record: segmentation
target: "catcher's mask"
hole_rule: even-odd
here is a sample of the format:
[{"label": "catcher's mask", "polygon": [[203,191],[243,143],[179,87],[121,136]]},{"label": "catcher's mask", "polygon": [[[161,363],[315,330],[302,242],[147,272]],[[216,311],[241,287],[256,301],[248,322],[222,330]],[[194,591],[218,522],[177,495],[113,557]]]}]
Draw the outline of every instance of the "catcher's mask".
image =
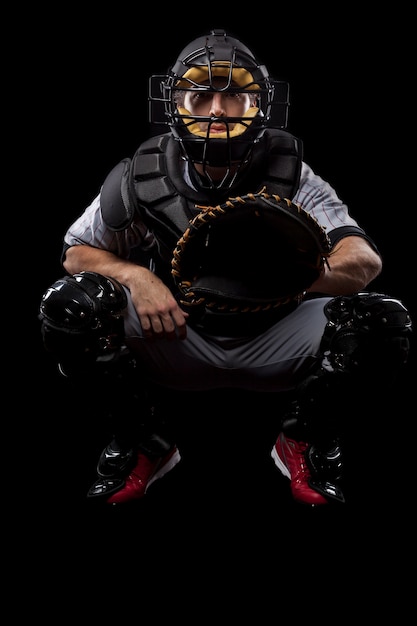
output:
[{"label": "catcher's mask", "polygon": [[[180,142],[185,158],[194,163],[202,164],[209,188],[230,188],[239,170],[249,159],[254,145],[261,137],[268,126],[283,128],[287,126],[289,88],[288,83],[271,80],[265,66],[258,63],[250,50],[238,40],[229,36],[222,30],[213,30],[210,34],[192,41],[181,53],[176,62],[166,75],[152,75],[149,86],[150,122],[157,124],[168,124],[175,139]],[[247,93],[256,96],[256,106],[251,106],[242,117],[220,117],[193,115],[178,104],[179,92],[202,91]],[[225,167],[226,173],[222,180],[214,182],[208,174],[207,167]],[[211,136],[211,124],[219,122],[226,124],[227,131]],[[208,123],[207,130],[200,130],[199,123]],[[231,131],[229,124],[235,125]]]}]

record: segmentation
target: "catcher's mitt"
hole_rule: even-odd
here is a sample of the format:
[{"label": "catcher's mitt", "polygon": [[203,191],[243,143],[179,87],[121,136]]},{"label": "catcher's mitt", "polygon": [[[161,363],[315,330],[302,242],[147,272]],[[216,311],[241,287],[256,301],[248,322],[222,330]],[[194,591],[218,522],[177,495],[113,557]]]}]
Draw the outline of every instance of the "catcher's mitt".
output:
[{"label": "catcher's mitt", "polygon": [[220,206],[197,206],[201,211],[191,222],[175,246],[172,261],[172,275],[180,293],[179,298],[182,304],[192,307],[197,305],[207,307],[214,311],[237,312],[266,310],[302,298],[306,290],[319,276],[330,253],[330,242],[324,230],[310,214],[289,200],[261,192],[230,199]]}]

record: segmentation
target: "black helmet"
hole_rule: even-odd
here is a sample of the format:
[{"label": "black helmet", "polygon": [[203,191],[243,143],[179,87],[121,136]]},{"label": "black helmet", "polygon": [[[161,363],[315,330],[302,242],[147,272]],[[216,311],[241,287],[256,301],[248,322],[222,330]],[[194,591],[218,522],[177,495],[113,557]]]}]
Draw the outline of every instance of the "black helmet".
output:
[{"label": "black helmet", "polygon": [[[205,172],[207,166],[227,168],[227,173],[221,183],[214,184],[208,176],[209,187],[230,187],[240,168],[249,159],[254,145],[261,137],[268,126],[286,128],[288,112],[288,83],[271,80],[265,66],[259,64],[250,50],[238,40],[229,36],[222,30],[213,30],[209,35],[200,37],[188,44],[180,54],[176,62],[164,76],[152,76],[150,80],[150,119],[151,123],[168,124],[175,139],[179,141],[185,157],[192,162],[202,164]],[[210,126],[220,118],[192,115],[189,111],[177,105],[177,92],[198,90],[245,92],[256,96],[256,106],[251,106],[243,117],[221,118],[222,122],[235,124],[232,131],[228,129],[220,135],[210,136]],[[198,122],[208,122],[207,131],[201,131]],[[224,79],[221,85],[215,79],[220,77]]]}]

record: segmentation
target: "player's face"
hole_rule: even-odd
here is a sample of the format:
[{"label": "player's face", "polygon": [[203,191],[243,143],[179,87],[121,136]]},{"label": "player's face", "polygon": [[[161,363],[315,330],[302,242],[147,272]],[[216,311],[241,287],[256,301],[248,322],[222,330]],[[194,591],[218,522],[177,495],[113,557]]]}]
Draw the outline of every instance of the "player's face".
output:
[{"label": "player's face", "polygon": [[[220,117],[243,117],[246,112],[251,106],[251,99],[249,93],[230,92],[226,91],[222,92],[212,92],[211,91],[190,91],[185,93],[184,106],[190,113],[197,116]],[[226,125],[223,121],[215,122],[210,125],[210,133],[211,135],[225,132]],[[198,121],[199,128],[203,131],[207,130],[209,123],[207,122]],[[229,130],[233,129],[236,123],[229,123]],[[221,83],[217,81],[216,87],[220,87]]]}]

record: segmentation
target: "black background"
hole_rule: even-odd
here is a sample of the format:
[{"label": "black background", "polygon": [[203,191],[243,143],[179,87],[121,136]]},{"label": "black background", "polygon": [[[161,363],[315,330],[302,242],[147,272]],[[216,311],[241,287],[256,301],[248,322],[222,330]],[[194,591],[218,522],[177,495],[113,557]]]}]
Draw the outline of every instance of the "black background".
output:
[{"label": "black background", "polygon": [[[13,228],[23,235],[14,245],[14,261],[24,267],[14,306],[23,317],[18,344],[13,343],[13,401],[23,426],[16,440],[24,440],[25,480],[17,495],[25,511],[24,544],[33,555],[32,566],[41,554],[60,571],[75,563],[80,577],[88,571],[90,587],[82,587],[93,608],[118,606],[110,591],[116,585],[119,602],[125,602],[122,586],[141,574],[141,583],[162,579],[174,584],[179,560],[188,586],[196,582],[190,571],[205,579],[194,594],[214,609],[222,599],[232,615],[242,609],[243,596],[232,597],[229,577],[245,592],[260,584],[266,596],[243,603],[255,616],[254,623],[262,624],[262,611],[275,603],[277,587],[293,580],[303,599],[318,568],[326,573],[318,597],[326,602],[336,594],[345,607],[350,597],[369,596],[366,578],[379,572],[389,588],[391,578],[382,555],[392,560],[410,554],[413,490],[412,477],[415,362],[414,354],[393,395],[373,399],[356,413],[358,438],[367,437],[365,472],[355,477],[359,495],[353,498],[355,506],[314,511],[296,507],[268,456],[272,407],[228,398],[208,403],[209,419],[201,404],[192,413],[190,430],[200,445],[190,445],[188,460],[147,494],[148,501],[118,513],[86,505],[85,497],[104,438],[99,415],[94,414],[95,399],[108,391],[65,386],[41,348],[37,312],[42,292],[63,273],[59,261],[64,230],[93,199],[109,170],[147,137],[147,81],[151,74],[165,72],[188,41],[220,26],[243,41],[268,68],[273,77],[291,83],[290,130],[304,141],[305,161],[333,185],[361,226],[376,240],[384,259],[384,272],[371,287],[402,299],[415,318],[414,238],[412,193],[414,180],[410,178],[411,129],[415,118],[410,116],[411,54],[407,32],[410,15],[389,12],[367,17],[346,4],[330,13],[313,8],[277,6],[272,13],[266,6],[222,8],[149,6],[133,10],[122,4],[87,15],[73,9],[26,12],[24,29],[16,16],[12,55],[21,47],[15,75],[18,97],[14,169],[19,174]],[[338,585],[338,577],[349,565],[355,568],[356,586]],[[78,595],[73,583],[60,586],[63,603]],[[102,584],[100,601],[91,591]],[[175,597],[187,604],[184,588]],[[183,414],[186,400],[172,411]],[[265,419],[266,443],[259,434]],[[145,602],[139,593],[138,618]]]}]

